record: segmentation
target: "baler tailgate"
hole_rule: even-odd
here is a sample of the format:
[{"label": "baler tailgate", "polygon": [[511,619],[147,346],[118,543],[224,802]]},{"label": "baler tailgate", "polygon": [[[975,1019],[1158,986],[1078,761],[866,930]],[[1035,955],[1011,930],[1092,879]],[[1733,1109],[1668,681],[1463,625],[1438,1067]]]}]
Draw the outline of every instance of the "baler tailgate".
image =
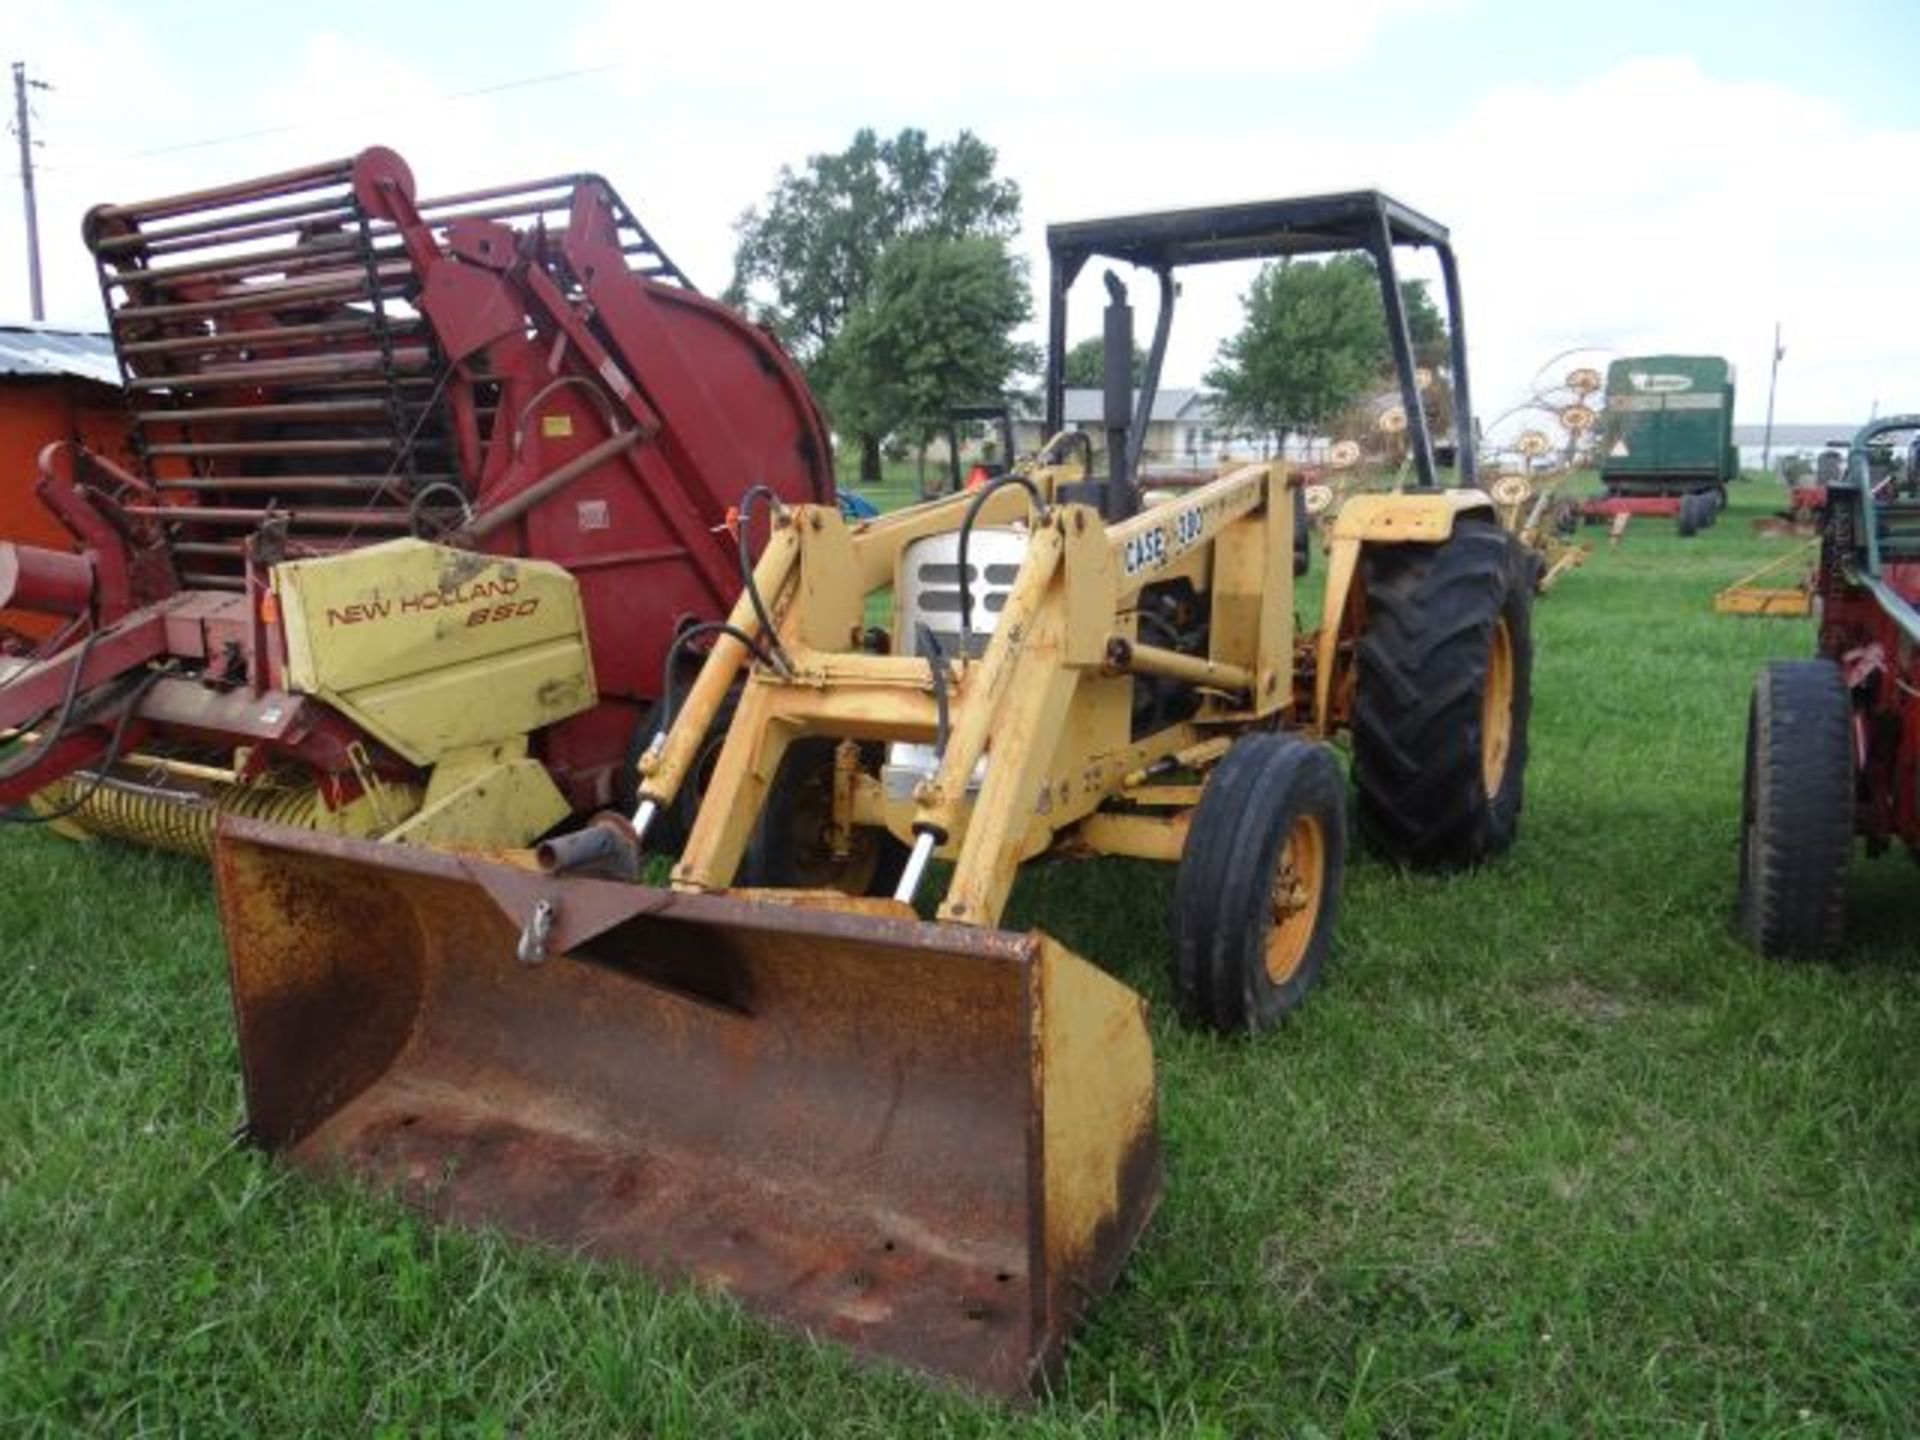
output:
[{"label": "baler tailgate", "polygon": [[[380,846],[240,822],[223,828],[216,861],[253,1135],[306,1168],[357,1171],[443,1219],[491,1226],[732,1293],[751,1307],[854,1346],[1005,1394],[1020,1393],[1056,1359],[1076,1313],[1116,1272],[1158,1196],[1151,1060],[1140,999],[1048,938],[531,873],[416,847]],[[524,924],[542,899],[556,907],[551,961],[529,966],[515,958]]]}]

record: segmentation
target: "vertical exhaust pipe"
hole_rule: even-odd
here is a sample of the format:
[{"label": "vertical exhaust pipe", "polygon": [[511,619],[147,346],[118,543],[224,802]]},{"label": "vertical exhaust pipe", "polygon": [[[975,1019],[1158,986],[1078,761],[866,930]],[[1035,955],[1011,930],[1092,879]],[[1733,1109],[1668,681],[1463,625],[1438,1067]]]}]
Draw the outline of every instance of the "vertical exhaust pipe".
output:
[{"label": "vertical exhaust pipe", "polygon": [[1133,315],[1125,285],[1113,271],[1106,272],[1103,279],[1110,299],[1104,311],[1103,392],[1103,425],[1106,433],[1109,475],[1102,511],[1109,523],[1127,518],[1133,508],[1126,502],[1133,482],[1129,442],[1132,416]]}]

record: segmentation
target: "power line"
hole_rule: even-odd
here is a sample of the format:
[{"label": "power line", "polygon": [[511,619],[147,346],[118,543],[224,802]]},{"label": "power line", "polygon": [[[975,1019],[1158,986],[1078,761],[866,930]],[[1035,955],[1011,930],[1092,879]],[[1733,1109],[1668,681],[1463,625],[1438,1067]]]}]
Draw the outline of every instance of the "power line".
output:
[{"label": "power line", "polygon": [[303,122],[255,129],[165,146],[149,148],[133,153],[142,158],[165,155],[235,143],[268,136],[295,132],[309,127],[312,122]]},{"label": "power line", "polygon": [[[414,103],[445,103],[589,77],[627,68],[623,61],[540,74],[428,97]],[[323,121],[307,121],[266,127],[140,150],[134,153],[141,159],[237,143],[270,136],[294,133],[315,128]],[[388,105],[359,113],[366,115],[386,114],[409,107],[405,105]]]}]

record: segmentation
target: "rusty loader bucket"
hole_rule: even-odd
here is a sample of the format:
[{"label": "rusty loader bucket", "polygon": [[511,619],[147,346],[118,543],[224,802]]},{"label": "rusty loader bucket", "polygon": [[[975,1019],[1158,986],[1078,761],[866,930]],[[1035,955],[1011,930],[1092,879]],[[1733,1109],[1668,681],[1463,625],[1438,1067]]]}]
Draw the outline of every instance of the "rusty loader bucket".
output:
[{"label": "rusty loader bucket", "polygon": [[[421,847],[384,846],[242,820],[224,823],[215,858],[252,1137],[309,1170],[354,1172],[433,1214],[635,1265],[669,1281],[722,1287],[751,1308],[833,1340],[1004,1395],[1023,1394],[1051,1369],[1080,1310],[1110,1284],[1151,1213],[1160,1185],[1150,1044],[1140,997],[1045,936],[970,929],[853,909],[675,892],[595,879],[565,878]],[[553,920],[543,963],[518,959],[524,930],[543,900]]]}]

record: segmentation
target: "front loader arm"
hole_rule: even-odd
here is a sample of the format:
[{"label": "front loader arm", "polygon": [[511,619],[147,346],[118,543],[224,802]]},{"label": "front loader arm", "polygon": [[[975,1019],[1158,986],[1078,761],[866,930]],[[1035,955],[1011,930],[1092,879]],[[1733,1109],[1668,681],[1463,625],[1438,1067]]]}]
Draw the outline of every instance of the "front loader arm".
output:
[{"label": "front loader arm", "polygon": [[[900,550],[922,536],[955,528],[971,496],[959,494],[848,528],[837,512],[808,506],[776,513],[771,539],[754,570],[754,584],[776,622],[778,635],[785,647],[809,652],[821,646],[802,646],[803,631],[818,631],[829,587],[845,599],[851,590],[859,600],[890,582]],[[652,746],[641,761],[640,797],[662,807],[672,804],[729,691],[747,670],[751,652],[737,639],[723,632],[712,646],[698,676],[675,713],[664,743]],[[977,524],[1004,524],[1021,514],[1027,502],[1024,496],[1007,489],[986,498]],[[742,591],[725,623],[733,629],[758,639],[762,630],[750,596]],[[852,558],[835,566],[827,564],[830,532],[845,533]],[[851,633],[820,638],[828,652],[854,648],[858,638]],[[805,551],[806,579],[794,585]]]},{"label": "front loader arm", "polygon": [[[1185,724],[1134,742],[1126,732],[1131,673],[1173,675],[1220,695],[1217,713],[1263,714],[1283,707],[1291,668],[1291,506],[1284,502],[1289,477],[1276,466],[1250,466],[1114,527],[1088,506],[1066,505],[1036,514],[1023,561],[979,660],[860,652],[860,602],[891,576],[909,544],[953,530],[978,498],[977,523],[1006,523],[1030,505],[1013,486],[981,497],[962,494],[852,528],[825,508],[797,507],[782,518],[755,582],[776,624],[779,665],[760,664],[732,634],[720,638],[667,736],[642,763],[642,800],[658,806],[671,802],[726,694],[745,671],[746,684],[673,880],[682,888],[713,891],[731,884],[790,744],[804,736],[942,745],[934,769],[889,826],[914,836],[916,856],[903,897],[935,850],[953,857],[954,871],[940,917],[969,924],[996,924],[1019,865],[1058,832],[1104,804],[1117,766],[1126,772],[1195,741]],[[1199,574],[1212,584],[1217,613],[1209,655],[1186,655],[1136,643],[1133,611],[1147,586]],[[936,663],[949,694],[949,725],[942,737],[934,699]],[[744,596],[729,623],[757,638],[756,611]]]},{"label": "front loader arm", "polygon": [[[672,716],[669,728],[652,742],[640,762],[640,798],[661,809],[672,804],[686,780],[703,738],[718,716],[726,696],[745,668],[751,652],[739,635],[758,641],[762,632],[750,594],[741,593],[690,689]],[[800,552],[796,527],[776,517],[773,533],[754,570],[754,586],[769,603],[784,596]]]}]

